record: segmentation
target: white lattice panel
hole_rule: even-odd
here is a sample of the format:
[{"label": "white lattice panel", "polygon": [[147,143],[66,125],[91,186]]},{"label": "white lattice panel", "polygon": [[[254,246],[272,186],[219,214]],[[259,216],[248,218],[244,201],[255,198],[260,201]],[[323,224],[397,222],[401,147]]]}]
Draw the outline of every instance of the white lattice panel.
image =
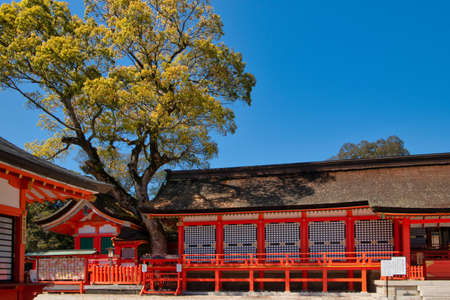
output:
[{"label": "white lattice panel", "polygon": [[321,253],[326,252],[331,253],[336,252],[333,254],[327,254],[333,257],[340,257],[346,255],[343,253],[336,253],[337,252],[346,252],[346,236],[345,231],[346,229],[344,221],[316,221],[309,223],[309,250],[311,254],[311,257],[317,257],[321,254],[314,255],[314,253]]},{"label": "white lattice panel", "polygon": [[[257,247],[257,224],[230,224],[224,226],[224,254],[245,254],[256,253]],[[236,259],[239,258],[246,258],[249,257],[245,255],[241,256],[225,256],[227,257]]]},{"label": "white lattice panel", "polygon": [[[269,223],[265,225],[265,231],[266,253],[298,253],[300,246],[300,223]],[[291,257],[298,257],[298,255],[291,255]],[[278,257],[276,256],[270,256],[273,257]]]},{"label": "white lattice panel", "polygon": [[192,258],[204,259],[213,258],[210,256],[196,256],[199,254],[216,254],[216,229],[214,225],[205,225],[203,226],[184,226],[184,254],[196,254]]},{"label": "white lattice panel", "polygon": [[[355,251],[358,252],[393,251],[393,228],[391,220],[356,220],[355,223]],[[378,256],[381,254],[370,254],[370,256]],[[384,253],[383,256],[389,253]]]}]

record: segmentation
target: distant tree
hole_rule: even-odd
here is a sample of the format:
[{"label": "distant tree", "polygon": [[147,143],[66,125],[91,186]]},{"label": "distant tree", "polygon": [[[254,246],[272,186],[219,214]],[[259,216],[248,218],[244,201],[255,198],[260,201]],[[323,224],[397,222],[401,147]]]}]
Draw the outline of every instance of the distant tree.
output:
[{"label": "distant tree", "polygon": [[73,238],[69,236],[59,234],[49,231],[45,231],[34,222],[38,219],[43,218],[48,216],[60,208],[64,204],[60,201],[54,202],[46,202],[41,203],[27,204],[27,229],[26,250],[27,252],[53,249],[73,249]]},{"label": "distant tree", "polygon": [[375,142],[369,142],[365,140],[360,141],[358,144],[349,143],[345,143],[340,149],[337,155],[332,157],[331,159],[354,159],[373,158],[377,158],[393,156],[404,156],[410,154],[408,150],[404,147],[404,143],[399,137],[395,136],[389,136],[386,140],[380,139]]}]

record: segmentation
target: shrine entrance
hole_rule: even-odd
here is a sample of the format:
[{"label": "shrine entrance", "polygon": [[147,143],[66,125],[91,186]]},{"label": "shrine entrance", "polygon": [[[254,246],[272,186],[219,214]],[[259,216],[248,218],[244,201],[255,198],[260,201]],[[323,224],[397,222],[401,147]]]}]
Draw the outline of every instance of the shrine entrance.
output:
[{"label": "shrine entrance", "polygon": [[411,264],[418,265],[422,265],[424,269],[425,278],[434,280],[439,279],[450,279],[450,250],[449,246],[450,240],[450,223],[428,223],[424,224],[411,224],[410,234],[411,238]]}]

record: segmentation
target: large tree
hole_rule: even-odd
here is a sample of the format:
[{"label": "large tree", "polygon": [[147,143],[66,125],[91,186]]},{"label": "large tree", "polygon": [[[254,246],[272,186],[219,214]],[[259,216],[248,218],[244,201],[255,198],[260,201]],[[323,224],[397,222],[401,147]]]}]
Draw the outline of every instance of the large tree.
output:
[{"label": "large tree", "polygon": [[360,141],[358,144],[348,143],[343,144],[336,156],[332,157],[332,159],[352,159],[373,158],[377,158],[393,156],[404,156],[410,154],[408,150],[404,147],[404,143],[399,137],[395,136],[389,136],[386,140],[381,138],[374,142],[370,142],[365,140]]},{"label": "large tree", "polygon": [[151,180],[162,166],[169,164],[188,166],[201,165],[217,153],[217,146],[209,134],[213,131],[223,134],[235,132],[234,114],[228,105],[237,100],[250,104],[255,78],[245,71],[245,64],[240,53],[234,51],[221,42],[223,26],[220,18],[206,0],[85,0],[85,16],[81,17],[72,14],[65,3],[51,0],[23,0],[17,3],[3,4],[0,8],[0,87],[14,90],[21,94],[30,105],[41,112],[39,125],[51,134],[47,140],[33,142],[27,145],[33,153],[48,159],[58,158],[75,149],[81,150],[81,168],[85,173],[115,186],[112,192],[119,204],[146,224],[152,239],[152,253],[162,254],[166,253],[164,235],[158,222],[141,216],[138,207],[149,202],[148,186]]}]

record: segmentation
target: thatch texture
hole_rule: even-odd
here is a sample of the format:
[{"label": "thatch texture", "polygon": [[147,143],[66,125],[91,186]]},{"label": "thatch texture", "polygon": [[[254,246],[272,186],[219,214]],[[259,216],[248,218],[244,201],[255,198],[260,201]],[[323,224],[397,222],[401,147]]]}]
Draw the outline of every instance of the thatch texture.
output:
[{"label": "thatch texture", "polygon": [[184,171],[169,171],[165,183],[152,203],[152,207],[143,210],[149,212],[164,212],[206,210],[248,210],[266,208],[317,207],[359,204],[365,202],[380,211],[384,208],[445,209],[450,208],[450,154],[434,154],[376,159],[351,160],[264,166]]}]

